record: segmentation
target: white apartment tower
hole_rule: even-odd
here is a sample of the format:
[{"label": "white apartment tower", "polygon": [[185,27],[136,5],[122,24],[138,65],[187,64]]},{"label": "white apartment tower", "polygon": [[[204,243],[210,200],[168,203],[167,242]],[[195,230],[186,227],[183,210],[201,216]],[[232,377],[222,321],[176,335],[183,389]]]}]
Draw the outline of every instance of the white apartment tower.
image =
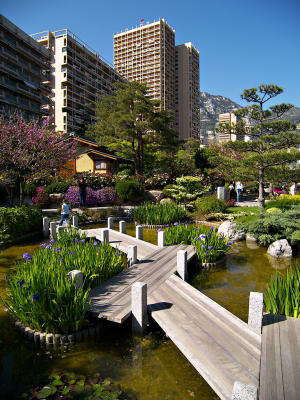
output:
[{"label": "white apartment tower", "polygon": [[140,26],[130,30],[127,29],[123,32],[114,35],[114,66],[117,71],[129,81],[137,81],[145,84],[150,88],[148,92],[151,98],[159,100],[161,109],[166,109],[170,111],[174,121],[173,128],[176,126],[176,99],[175,76],[175,32],[167,23],[164,19],[160,19],[159,21]]},{"label": "white apartment tower", "polygon": [[176,121],[180,139],[185,139],[192,137],[199,139],[200,137],[200,115],[199,111],[200,97],[199,74],[199,52],[191,42],[176,46]]},{"label": "white apartment tower", "polygon": [[120,75],[91,48],[68,29],[51,32],[47,31],[31,35],[36,40],[50,50],[52,55],[51,66],[48,77],[48,84],[52,90],[51,96],[54,106],[54,114],[56,129],[60,131],[71,132],[75,132],[81,134],[85,132],[86,125],[96,123],[95,108],[95,103],[101,95],[112,93],[112,85],[115,81],[124,80]]}]

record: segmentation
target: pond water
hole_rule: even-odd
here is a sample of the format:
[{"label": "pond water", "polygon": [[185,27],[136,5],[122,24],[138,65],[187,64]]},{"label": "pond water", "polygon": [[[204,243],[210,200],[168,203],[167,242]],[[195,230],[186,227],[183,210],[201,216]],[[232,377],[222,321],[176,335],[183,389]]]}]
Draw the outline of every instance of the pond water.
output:
[{"label": "pond water", "polygon": [[[156,324],[152,322],[150,332],[142,339],[132,337],[129,323],[122,325],[107,323],[100,337],[88,343],[75,344],[70,347],[43,348],[25,340],[14,328],[4,306],[0,303],[0,398],[6,400],[17,399],[22,392],[36,386],[56,368],[86,375],[99,373],[104,377],[109,377],[119,382],[124,393],[124,399],[137,400],[183,400],[191,398],[209,400],[218,398],[206,383],[175,346],[164,334]],[[205,294],[244,320],[247,321],[249,291],[262,291],[277,267],[284,270],[290,265],[299,265],[299,258],[276,264],[266,256],[266,248],[250,249],[243,242],[233,245],[225,264],[209,271],[197,272],[191,278],[191,283]],[[41,243],[37,241],[26,244],[14,246],[0,252],[0,296],[3,297],[5,290],[5,276],[11,268],[15,268],[16,260],[21,258],[24,252],[32,253]],[[156,243],[156,231],[144,230],[144,239]],[[128,233],[135,234],[134,226],[129,226]]]}]

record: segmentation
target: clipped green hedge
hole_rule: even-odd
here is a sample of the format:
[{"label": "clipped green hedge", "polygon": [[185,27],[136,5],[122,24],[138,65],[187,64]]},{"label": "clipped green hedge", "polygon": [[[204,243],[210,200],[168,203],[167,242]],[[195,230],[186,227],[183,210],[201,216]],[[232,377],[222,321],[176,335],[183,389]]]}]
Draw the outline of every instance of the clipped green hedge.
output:
[{"label": "clipped green hedge", "polygon": [[216,213],[220,213],[225,211],[227,207],[226,203],[224,200],[218,199],[216,195],[212,195],[208,196],[205,196],[196,200],[195,204],[197,210],[205,214]]},{"label": "clipped green hedge", "polygon": [[63,181],[59,182],[53,182],[47,186],[46,187],[45,189],[48,194],[57,193],[66,193],[66,192],[71,185],[71,182],[67,181]]},{"label": "clipped green hedge", "polygon": [[14,239],[22,235],[42,229],[42,212],[38,208],[22,205],[24,206],[17,206],[9,208],[7,207],[0,207],[0,242],[6,242],[10,240]]},{"label": "clipped green hedge", "polygon": [[115,188],[117,193],[118,197],[125,201],[130,200],[139,200],[143,197],[144,193],[144,189],[141,183],[137,181],[131,180],[124,180],[117,183]]}]

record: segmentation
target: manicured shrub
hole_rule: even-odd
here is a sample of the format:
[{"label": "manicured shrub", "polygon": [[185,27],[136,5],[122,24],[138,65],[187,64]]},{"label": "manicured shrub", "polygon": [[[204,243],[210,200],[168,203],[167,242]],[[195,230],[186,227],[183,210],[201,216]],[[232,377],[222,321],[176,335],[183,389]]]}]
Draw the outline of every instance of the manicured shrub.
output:
[{"label": "manicured shrub", "polygon": [[264,301],[266,312],[274,314],[278,314],[292,317],[296,318],[300,318],[300,269],[299,267],[295,269],[289,268],[285,275],[276,272],[275,277],[272,277],[270,283],[266,287],[264,297]]},{"label": "manicured shrub", "polygon": [[50,202],[50,199],[48,194],[44,187],[37,187],[36,192],[36,196],[32,197],[32,201],[34,205],[40,208],[42,208],[48,206]]},{"label": "manicured shrub", "polygon": [[66,193],[68,189],[71,185],[71,182],[67,181],[62,181],[58,182],[53,182],[45,188],[48,194],[57,193]]},{"label": "manicured shrub", "polygon": [[11,208],[3,207],[0,208],[0,240],[5,242],[31,232],[37,231],[42,229],[42,212],[38,208],[22,205],[24,206],[16,206]]},{"label": "manicured shrub", "polygon": [[[98,285],[123,270],[126,257],[106,243],[101,245],[96,241],[87,241],[84,237],[80,237],[75,231],[69,233],[61,233],[58,241],[52,240],[48,243],[43,243],[40,250],[32,255],[25,253],[15,273],[8,277],[7,281],[11,294],[6,301],[11,314],[22,321],[24,325],[39,331],[55,333],[69,333],[80,329],[87,323],[87,311],[89,304],[87,300],[89,289]],[[74,283],[68,280],[67,273],[72,270],[82,270],[84,277],[83,288],[77,289]]]},{"label": "manicured shrub", "polygon": [[280,208],[274,207],[270,207],[272,208],[268,208],[266,211],[266,213],[271,214],[282,213],[282,210]]},{"label": "manicured shrub", "polygon": [[185,176],[186,177],[176,178],[176,184],[166,185],[163,190],[164,197],[170,197],[179,202],[184,201],[184,202],[189,201],[195,200],[196,198],[201,196],[209,191],[210,187],[208,186],[204,186],[202,182],[203,179],[199,177]]},{"label": "manicured shrub", "polygon": [[175,177],[171,174],[162,173],[160,174],[155,174],[149,177],[145,178],[145,179],[144,183],[147,190],[158,190],[162,189],[167,185],[171,184],[175,182]]},{"label": "manicured shrub", "polygon": [[146,203],[132,210],[132,214],[135,221],[142,224],[153,225],[164,225],[173,223],[173,222],[185,220],[187,219],[187,213],[184,207],[180,205],[174,203],[154,204],[150,203]]},{"label": "manicured shrub", "polygon": [[115,202],[116,198],[116,190],[112,187],[106,187],[97,191],[98,203],[102,203],[111,204]]},{"label": "manicured shrub", "polygon": [[243,230],[256,238],[261,245],[268,246],[273,242],[280,239],[286,239],[293,245],[300,245],[300,206],[294,206],[296,207],[283,213],[268,214],[267,212],[261,214],[259,219],[248,223],[240,223],[239,225]]},{"label": "manicured shrub", "polygon": [[197,199],[196,204],[195,202],[196,208],[196,209],[204,214],[217,213],[221,213],[225,211],[227,206],[226,205],[225,201],[218,199],[216,195],[211,195],[209,196],[205,196],[201,198]]},{"label": "manicured shrub", "polygon": [[278,208],[284,211],[285,210],[289,210],[292,206],[300,204],[300,199],[295,198],[298,196],[281,197],[276,200],[273,200],[265,203],[265,208],[266,210],[270,208]]},{"label": "manicured shrub", "polygon": [[132,180],[122,180],[116,184],[116,190],[117,194],[121,199],[125,201],[130,200],[138,200],[142,198],[144,194],[144,190],[142,185],[140,182]]}]

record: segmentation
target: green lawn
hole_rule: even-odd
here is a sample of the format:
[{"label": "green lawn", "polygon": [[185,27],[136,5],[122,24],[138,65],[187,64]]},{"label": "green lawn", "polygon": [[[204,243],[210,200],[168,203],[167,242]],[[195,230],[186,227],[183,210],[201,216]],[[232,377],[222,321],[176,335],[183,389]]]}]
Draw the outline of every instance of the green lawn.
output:
[{"label": "green lawn", "polygon": [[229,207],[226,209],[226,213],[231,214],[237,214],[241,213],[242,215],[239,217],[235,218],[236,223],[237,222],[251,222],[259,218],[260,210],[261,212],[262,208],[257,206],[251,207],[243,207],[237,206],[239,207]]}]

